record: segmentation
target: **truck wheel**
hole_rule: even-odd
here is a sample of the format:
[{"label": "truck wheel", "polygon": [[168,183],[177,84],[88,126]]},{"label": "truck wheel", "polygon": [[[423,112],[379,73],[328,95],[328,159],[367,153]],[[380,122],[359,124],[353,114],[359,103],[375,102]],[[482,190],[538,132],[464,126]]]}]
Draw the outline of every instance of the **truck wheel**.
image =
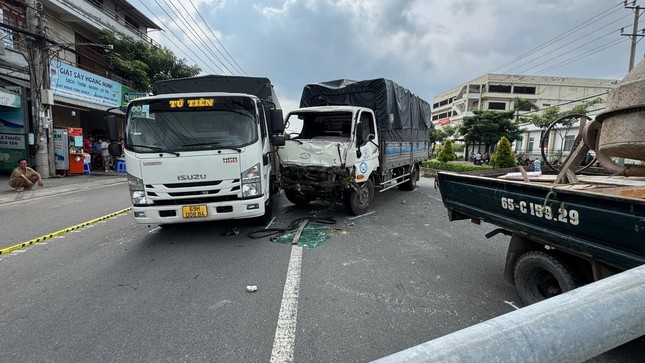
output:
[{"label": "truck wheel", "polygon": [[308,204],[312,199],[310,198],[306,195],[296,190],[288,189],[287,188],[284,192],[286,197],[289,201],[297,206],[304,206]]},{"label": "truck wheel", "polygon": [[575,272],[561,258],[541,251],[529,251],[520,256],[517,261],[514,268],[514,280],[516,289],[522,300],[527,305],[532,304],[574,289],[579,286]]},{"label": "truck wheel", "polygon": [[274,209],[274,199],[273,197],[269,197],[267,201],[265,203],[265,213],[261,216],[254,219],[255,224],[262,225],[266,225],[271,222],[272,217],[273,219]]},{"label": "truck wheel", "polygon": [[417,166],[413,164],[411,172],[410,173],[409,178],[405,183],[401,184],[398,186],[400,190],[411,191],[415,190],[419,176],[419,171]]},{"label": "truck wheel", "polygon": [[347,210],[350,214],[358,215],[366,213],[374,197],[374,189],[372,181],[369,178],[367,181],[361,184],[357,185],[358,190],[354,190],[354,188],[347,190],[344,195],[344,203]]}]

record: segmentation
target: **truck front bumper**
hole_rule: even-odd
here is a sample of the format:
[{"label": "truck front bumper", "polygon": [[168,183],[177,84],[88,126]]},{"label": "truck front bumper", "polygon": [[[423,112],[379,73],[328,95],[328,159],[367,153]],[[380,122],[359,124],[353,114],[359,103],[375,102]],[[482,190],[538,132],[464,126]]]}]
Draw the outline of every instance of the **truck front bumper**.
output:
[{"label": "truck front bumper", "polygon": [[170,224],[209,221],[240,219],[259,217],[265,215],[265,196],[252,199],[220,202],[200,203],[193,203],[168,205],[133,206],[132,209],[135,221],[140,224]]}]

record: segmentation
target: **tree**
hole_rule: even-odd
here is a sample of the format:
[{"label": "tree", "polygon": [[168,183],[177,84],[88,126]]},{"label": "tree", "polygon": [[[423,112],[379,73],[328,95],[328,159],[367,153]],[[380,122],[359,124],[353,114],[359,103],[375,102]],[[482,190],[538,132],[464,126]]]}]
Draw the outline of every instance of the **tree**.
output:
[{"label": "tree", "polygon": [[490,162],[492,166],[501,168],[505,168],[512,167],[516,166],[516,161],[514,157],[512,152],[510,143],[506,137],[502,136],[499,142],[498,142],[496,151],[493,155]]},{"label": "tree", "polygon": [[[586,115],[591,107],[603,102],[601,98],[597,98],[590,101],[579,104],[567,111],[560,112],[559,107],[551,107],[543,110],[541,114],[533,114],[528,117],[528,121],[537,127],[544,129],[548,127],[554,121],[560,118],[568,115],[579,114]],[[562,126],[570,126],[576,120],[570,119],[563,121]]]},{"label": "tree", "polygon": [[508,111],[502,112],[486,110],[475,110],[474,116],[464,117],[463,122],[459,129],[459,133],[464,136],[464,140],[468,143],[481,143],[485,144],[486,151],[490,151],[492,146],[495,145],[502,136],[511,142],[517,140],[525,130],[519,128],[518,124],[512,121],[514,116],[514,111]]},{"label": "tree", "polygon": [[430,139],[431,143],[437,141],[441,142],[445,141],[448,137],[458,136],[458,129],[454,126],[448,125],[440,128],[436,127],[429,131]]},{"label": "tree", "polygon": [[196,76],[202,71],[197,65],[189,66],[184,59],[177,59],[173,53],[166,47],[161,48],[153,46],[143,41],[135,39],[124,34],[106,29],[102,31],[101,36],[102,43],[113,45],[113,51],[107,55],[109,70],[122,77],[132,81],[135,89],[145,92],[151,91],[152,83],[161,80]]},{"label": "tree", "polygon": [[453,150],[452,140],[448,139],[449,140],[446,140],[444,145],[438,155],[437,159],[442,162],[446,162],[455,160],[457,157]]},{"label": "tree", "polygon": [[535,111],[539,110],[539,108],[535,103],[530,100],[524,98],[518,97],[514,99],[514,104],[515,120],[516,122],[520,122],[520,118],[519,113],[521,111]]},{"label": "tree", "polygon": [[445,140],[447,136],[445,132],[444,132],[442,128],[437,128],[435,127],[429,131],[430,138],[430,142],[433,143],[439,141],[441,142]]},{"label": "tree", "polygon": [[455,138],[459,136],[458,128],[454,126],[450,125],[447,125],[443,127],[443,130],[446,135],[446,138],[452,137]]}]

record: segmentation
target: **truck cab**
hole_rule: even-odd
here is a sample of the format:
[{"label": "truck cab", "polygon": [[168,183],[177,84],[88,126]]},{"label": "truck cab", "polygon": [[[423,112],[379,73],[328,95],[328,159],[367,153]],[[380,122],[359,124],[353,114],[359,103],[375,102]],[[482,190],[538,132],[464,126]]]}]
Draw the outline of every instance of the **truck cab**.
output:
[{"label": "truck cab", "polygon": [[287,115],[286,120],[285,146],[278,150],[280,165],[281,185],[288,199],[295,204],[305,204],[314,199],[340,199],[349,189],[365,187],[366,183],[371,185],[364,196],[368,205],[373,196],[372,174],[379,168],[379,139],[373,111],[369,108],[349,106],[319,106],[294,110]]},{"label": "truck cab", "polygon": [[170,93],[136,99],[128,105],[125,135],[125,155],[130,193],[135,221],[144,224],[168,224],[198,221],[270,217],[272,208],[272,197],[277,191],[271,154],[284,141],[271,133],[282,132],[282,112],[252,94],[217,92],[200,92],[196,93]]}]

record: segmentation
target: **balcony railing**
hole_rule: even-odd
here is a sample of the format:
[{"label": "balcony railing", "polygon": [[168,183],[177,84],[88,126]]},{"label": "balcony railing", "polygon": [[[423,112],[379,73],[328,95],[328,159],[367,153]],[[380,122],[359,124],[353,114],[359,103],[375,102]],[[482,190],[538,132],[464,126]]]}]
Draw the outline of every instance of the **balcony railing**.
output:
[{"label": "balcony railing", "polygon": [[97,8],[106,15],[120,24],[124,26],[137,35],[152,45],[158,47],[162,46],[157,42],[148,36],[147,33],[141,31],[135,26],[126,21],[125,18],[116,13],[112,10],[105,7],[100,1],[94,0],[86,0],[91,4]]}]

